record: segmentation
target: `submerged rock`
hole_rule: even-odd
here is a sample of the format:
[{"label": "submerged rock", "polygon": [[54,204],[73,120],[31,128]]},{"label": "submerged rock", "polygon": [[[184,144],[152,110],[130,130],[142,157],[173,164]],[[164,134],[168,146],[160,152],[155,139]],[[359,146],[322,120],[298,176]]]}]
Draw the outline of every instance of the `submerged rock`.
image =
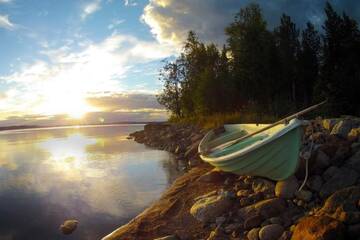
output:
[{"label": "submerged rock", "polygon": [[78,223],[78,221],[76,220],[67,220],[59,227],[61,228],[59,228],[62,233],[67,235],[70,234],[76,230]]}]

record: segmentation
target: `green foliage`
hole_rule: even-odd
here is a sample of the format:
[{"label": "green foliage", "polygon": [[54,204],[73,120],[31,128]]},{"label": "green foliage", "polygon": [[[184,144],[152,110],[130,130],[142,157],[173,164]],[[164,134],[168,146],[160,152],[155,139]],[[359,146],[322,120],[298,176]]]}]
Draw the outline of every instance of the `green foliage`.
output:
[{"label": "green foliage", "polygon": [[324,25],[325,34],[322,39],[312,23],[307,23],[306,28],[300,31],[290,17],[285,14],[281,16],[280,25],[271,32],[268,28],[258,4],[251,4],[239,11],[234,20],[225,30],[227,37],[227,44],[220,50],[216,45],[202,43],[193,31],[189,32],[187,39],[184,44],[182,54],[173,62],[166,62],[160,73],[160,78],[164,83],[163,91],[158,95],[158,101],[173,114],[171,121],[195,122],[205,126],[215,126],[222,123],[271,121],[324,99],[329,99],[329,103],[326,113],[331,115],[350,114],[360,114],[360,102],[357,97],[357,92],[360,88],[360,35],[357,22],[345,14],[341,16],[336,13],[328,2],[325,7],[326,19]]}]

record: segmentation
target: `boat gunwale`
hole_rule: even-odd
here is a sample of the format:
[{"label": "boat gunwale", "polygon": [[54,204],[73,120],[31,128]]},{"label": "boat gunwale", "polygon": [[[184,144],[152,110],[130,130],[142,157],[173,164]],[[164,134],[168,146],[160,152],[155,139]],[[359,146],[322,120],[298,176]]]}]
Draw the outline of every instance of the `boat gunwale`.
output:
[{"label": "boat gunwale", "polygon": [[[276,133],[265,138],[260,142],[251,145],[239,150],[229,154],[223,156],[215,157],[207,156],[200,154],[201,159],[207,162],[212,163],[224,162],[229,160],[235,158],[241,157],[250,153],[253,151],[258,149],[265,145],[270,143],[274,141],[278,138],[284,135],[290,131],[297,128],[302,125],[302,121],[298,119],[294,119],[289,122],[289,124],[282,129]],[[209,140],[204,137],[200,143],[199,145],[199,149],[205,144],[208,142],[203,140]],[[213,131],[212,129],[207,135]]]}]

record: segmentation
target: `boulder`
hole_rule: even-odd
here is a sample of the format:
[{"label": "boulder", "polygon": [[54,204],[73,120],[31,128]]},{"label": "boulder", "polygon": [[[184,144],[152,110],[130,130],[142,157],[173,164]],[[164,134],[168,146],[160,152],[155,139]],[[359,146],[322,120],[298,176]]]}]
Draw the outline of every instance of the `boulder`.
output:
[{"label": "boulder", "polygon": [[209,196],[208,194],[198,197],[196,202],[193,205],[190,210],[191,215],[195,217],[198,220],[204,223],[212,221],[215,221],[216,217],[218,217],[221,215],[231,207],[233,202],[232,201],[228,193],[227,192],[223,192],[220,194]]},{"label": "boulder", "polygon": [[359,174],[355,171],[351,169],[344,167],[343,167],[339,169],[340,171],[334,175],[326,182],[325,182],[321,188],[320,192],[320,196],[324,198],[330,195],[340,189],[345,188],[351,186],[356,183],[357,180],[359,176]]},{"label": "boulder", "polygon": [[284,229],[281,225],[277,224],[269,224],[271,225],[267,225],[261,228],[259,232],[259,239],[262,240],[277,240],[280,238],[284,231]]},{"label": "boulder", "polygon": [[317,152],[315,160],[315,163],[313,167],[316,168],[324,169],[328,167],[329,167],[330,163],[330,159],[327,154],[323,152],[323,151],[319,149]]},{"label": "boulder", "polygon": [[360,172],[360,151],[357,152],[353,155],[345,162],[345,166],[351,169],[353,169],[357,171],[359,174]]},{"label": "boulder", "polygon": [[340,169],[338,167],[334,166],[331,166],[323,172],[322,177],[325,181],[327,181],[332,178],[332,177],[340,172]]},{"label": "boulder", "polygon": [[285,180],[281,181],[279,181],[276,183],[275,192],[276,197],[287,199],[289,199],[293,198],[294,194],[297,190],[299,186],[298,181],[295,176],[291,176],[291,177]]},{"label": "boulder", "polygon": [[59,228],[62,233],[66,235],[73,233],[76,229],[78,224],[78,221],[76,220],[67,220],[59,227],[61,228]]},{"label": "boulder", "polygon": [[322,214],[326,214],[334,218],[347,224],[353,224],[360,223],[360,212],[358,208],[358,203],[360,199],[360,186],[355,186],[339,190],[334,193],[329,197],[328,197],[320,211]]},{"label": "boulder", "polygon": [[339,221],[330,217],[326,216],[310,216],[302,218],[295,228],[291,239],[294,240],[335,240],[344,240],[345,228],[343,224]]},{"label": "boulder", "polygon": [[321,187],[323,183],[323,181],[321,177],[322,176],[316,175],[312,176],[311,176],[307,182],[307,184],[308,188],[312,190],[317,192],[320,191]]},{"label": "boulder", "polygon": [[253,204],[243,208],[239,209],[238,214],[240,218],[244,220],[254,216],[259,215],[263,217],[263,219],[265,219],[277,216],[284,212],[286,208],[286,202],[282,199],[278,198],[275,198],[271,199],[263,200],[261,201]]}]

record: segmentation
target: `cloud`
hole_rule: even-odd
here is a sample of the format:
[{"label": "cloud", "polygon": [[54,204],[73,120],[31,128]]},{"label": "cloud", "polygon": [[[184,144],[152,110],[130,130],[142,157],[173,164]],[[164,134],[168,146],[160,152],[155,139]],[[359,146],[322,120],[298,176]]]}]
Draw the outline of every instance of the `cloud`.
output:
[{"label": "cloud", "polygon": [[136,2],[133,0],[124,0],[124,5],[127,6],[137,6],[138,5],[137,2]]},{"label": "cloud", "polygon": [[0,4],[3,3],[9,3],[13,1],[11,0],[0,0]]},{"label": "cloud", "polygon": [[[213,0],[202,1],[198,0],[185,0],[181,1],[171,0],[151,0],[144,9],[142,19],[146,24],[150,26],[152,32],[160,42],[164,42],[179,46],[186,38],[188,31],[193,30],[198,34],[201,40],[208,42],[210,41],[219,44],[224,44],[226,38],[224,33],[224,29],[229,23],[233,21],[235,14],[243,7],[252,2],[257,2],[261,6],[266,20],[270,29],[278,25],[281,14],[284,13],[290,15],[299,26],[304,26],[307,21],[313,21],[319,28],[324,18],[323,10],[326,0],[304,0],[294,1],[288,0],[278,1],[260,0],[256,1],[246,0],[227,0],[223,1]],[[355,0],[345,0],[341,1],[330,1],[338,11],[345,11],[351,16],[356,17],[358,21],[360,17],[360,2]]]},{"label": "cloud", "polygon": [[15,24],[11,22],[8,15],[0,15],[0,28],[4,28],[9,30],[13,30],[16,26]]},{"label": "cloud", "polygon": [[163,108],[157,101],[154,94],[136,93],[116,93],[113,94],[102,96],[89,97],[87,100],[91,105],[103,110],[104,111],[108,111],[115,112],[113,111],[122,112],[147,112],[152,111],[156,112],[163,111]]},{"label": "cloud", "polygon": [[101,4],[102,0],[94,0],[83,7],[81,17],[83,20],[87,18],[90,15],[94,13],[99,10],[100,10],[101,6]]},{"label": "cloud", "polygon": [[108,29],[111,30],[115,28],[119,25],[125,22],[125,19],[117,19],[113,20],[111,24],[108,25]]},{"label": "cloud", "polygon": [[[144,41],[134,37],[115,33],[98,43],[88,42],[80,51],[73,51],[69,45],[54,49],[44,48],[40,53],[49,59],[36,60],[32,63],[21,64],[18,70],[8,75],[0,76],[0,81],[7,86],[6,90],[0,91],[0,119],[6,119],[12,116],[37,115],[46,116],[53,116],[61,114],[66,114],[79,117],[87,112],[123,110],[115,115],[124,117],[124,111],[128,111],[131,116],[140,114],[131,112],[135,108],[148,110],[160,107],[156,104],[154,97],[142,95],[131,96],[123,92],[126,87],[122,82],[130,70],[136,69],[139,65],[162,59],[175,53],[173,49],[162,45],[155,41]],[[133,85],[133,93],[138,89]],[[111,108],[111,104],[117,105]]]}]

